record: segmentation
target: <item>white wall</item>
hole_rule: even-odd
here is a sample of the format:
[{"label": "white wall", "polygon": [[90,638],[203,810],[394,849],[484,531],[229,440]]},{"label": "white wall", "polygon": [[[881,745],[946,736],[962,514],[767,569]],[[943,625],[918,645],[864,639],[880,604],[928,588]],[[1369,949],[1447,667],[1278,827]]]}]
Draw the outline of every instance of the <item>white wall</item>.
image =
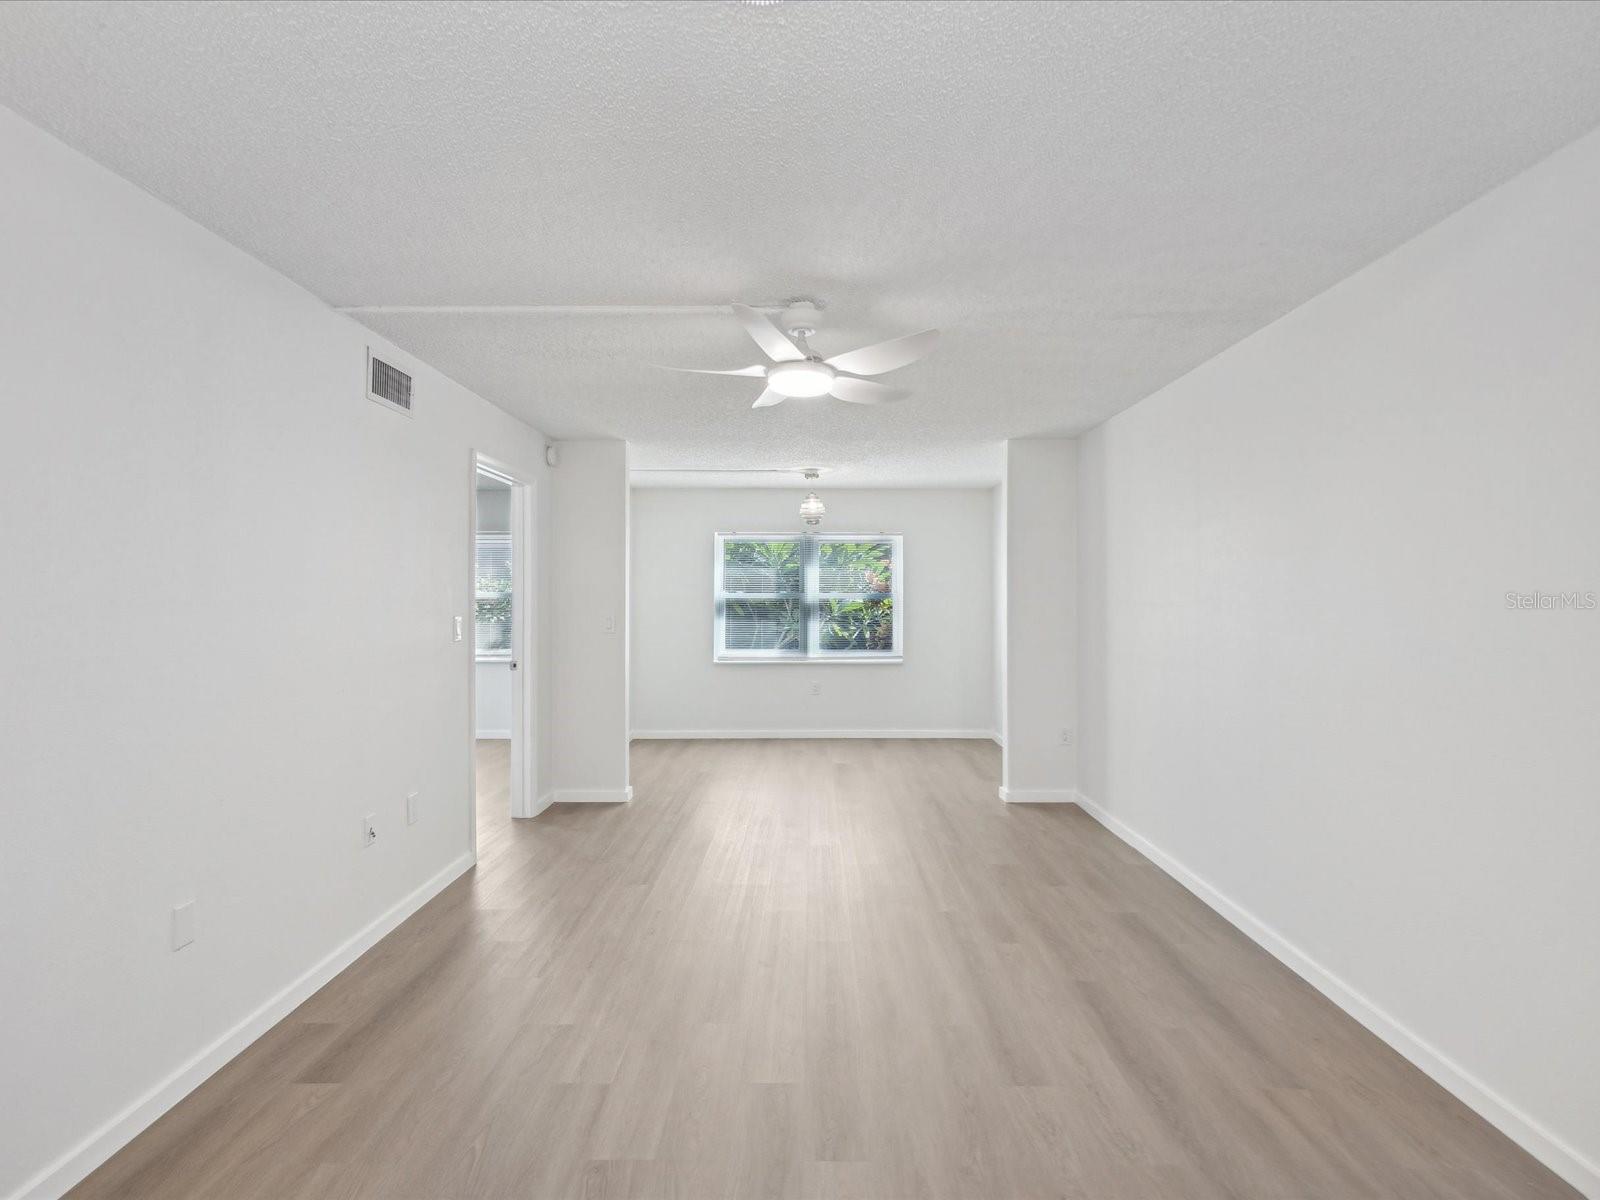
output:
[{"label": "white wall", "polygon": [[1092,802],[1270,928],[1263,935],[1420,1062],[1593,1196],[1600,1186],[1600,610],[1514,610],[1507,592],[1600,592],[1600,133],[1587,137],[1090,434],[1082,446],[1083,790]]},{"label": "white wall", "polygon": [[633,728],[636,735],[775,732],[991,736],[994,724],[991,492],[984,490],[823,489],[829,531],[902,533],[904,561],[904,662],[898,663],[713,663],[713,535],[717,532],[799,530],[798,506],[805,490],[636,488],[633,501]]},{"label": "white wall", "polygon": [[629,490],[626,445],[618,440],[560,442],[552,482],[552,540],[549,575],[555,626],[560,632],[552,648],[552,684],[546,707],[551,719],[552,769],[549,799],[561,801],[619,801],[628,799],[628,585]]},{"label": "white wall", "polygon": [[475,700],[476,736],[482,739],[505,739],[510,738],[514,721],[514,675],[508,662],[486,660],[477,663],[475,669]]},{"label": "white wall", "polygon": [[511,490],[509,486],[479,487],[476,494],[477,531],[482,532],[510,533],[511,529]]},{"label": "white wall", "polygon": [[1002,797],[1010,802],[1064,802],[1075,798],[1076,746],[1063,740],[1064,732],[1076,739],[1076,492],[1077,444],[1069,439],[1019,439],[1006,442],[1006,472],[1002,496],[1005,537],[1005,713]]},{"label": "white wall", "polygon": [[[470,640],[452,641],[452,617],[471,622],[469,501],[474,447],[543,478],[542,439],[532,430],[396,350],[184,217],[0,108],[0,364],[0,565],[0,768],[7,828],[0,840],[0,1113],[0,1196],[37,1179],[41,1192],[59,1191],[222,1061],[353,949],[468,865]],[[364,348],[369,342],[416,370],[416,417],[408,420],[364,398]],[[198,940],[176,954],[169,949],[170,907],[194,899]],[[362,816],[377,813],[379,843],[362,848]],[[404,824],[404,796],[421,792],[419,824]]]}]

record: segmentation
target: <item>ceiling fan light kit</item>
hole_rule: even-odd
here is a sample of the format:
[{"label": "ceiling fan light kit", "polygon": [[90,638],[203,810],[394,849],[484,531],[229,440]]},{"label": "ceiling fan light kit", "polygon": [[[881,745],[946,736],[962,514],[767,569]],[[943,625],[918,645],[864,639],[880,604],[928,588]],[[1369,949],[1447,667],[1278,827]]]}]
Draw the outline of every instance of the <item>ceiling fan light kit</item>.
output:
[{"label": "ceiling fan light kit", "polygon": [[792,398],[813,398],[828,395],[852,404],[874,404],[901,399],[906,393],[862,377],[883,374],[916,361],[931,352],[939,339],[937,330],[927,330],[824,359],[811,350],[807,341],[815,330],[804,321],[814,320],[819,309],[813,304],[792,306],[789,315],[793,322],[786,333],[763,314],[746,305],[734,304],[731,310],[771,363],[733,369],[667,368],[695,373],[764,377],[767,386],[753,404],[754,408],[770,407]]},{"label": "ceiling fan light kit", "polygon": [[789,398],[812,398],[828,394],[833,385],[836,372],[824,362],[805,360],[806,361],[777,363],[767,370],[767,387]]}]

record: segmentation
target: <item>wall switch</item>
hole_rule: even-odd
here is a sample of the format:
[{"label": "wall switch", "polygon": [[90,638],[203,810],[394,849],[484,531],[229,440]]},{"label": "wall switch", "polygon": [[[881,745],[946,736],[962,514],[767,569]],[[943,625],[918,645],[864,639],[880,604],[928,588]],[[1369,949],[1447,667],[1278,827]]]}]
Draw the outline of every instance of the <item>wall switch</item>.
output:
[{"label": "wall switch", "polygon": [[616,630],[616,617],[608,614],[603,617],[603,631],[607,634],[613,634]]},{"label": "wall switch", "polygon": [[453,640],[458,643],[463,641],[463,618],[460,616],[453,616]]},{"label": "wall switch", "polygon": [[364,829],[363,846],[370,846],[374,844],[377,839],[377,832],[375,826],[375,814],[367,814],[364,820]]},{"label": "wall switch", "polygon": [[418,821],[419,805],[419,792],[411,792],[406,797],[406,819],[408,825],[413,825]]},{"label": "wall switch", "polygon": [[171,949],[175,952],[194,942],[194,901],[190,900],[174,907],[171,914]]},{"label": "wall switch", "polygon": [[821,692],[821,686],[819,681],[812,681],[809,686],[810,694],[814,696],[820,696]]},{"label": "wall switch", "polygon": [[1060,741],[1062,745],[1071,747],[1074,743],[1075,737],[1073,729],[1068,728],[1062,730],[1060,736]]}]

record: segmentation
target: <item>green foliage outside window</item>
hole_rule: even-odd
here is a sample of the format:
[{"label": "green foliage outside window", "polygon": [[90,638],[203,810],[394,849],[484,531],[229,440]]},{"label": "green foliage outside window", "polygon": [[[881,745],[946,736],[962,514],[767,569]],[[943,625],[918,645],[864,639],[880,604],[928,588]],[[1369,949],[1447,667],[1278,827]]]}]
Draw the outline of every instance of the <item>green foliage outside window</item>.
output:
[{"label": "green foliage outside window", "polygon": [[894,647],[893,578],[893,545],[883,541],[821,542],[818,555],[819,589],[822,593],[880,593],[883,599],[825,599],[819,604],[820,647],[825,650],[856,651],[892,651]]},{"label": "green foliage outside window", "polygon": [[[723,597],[722,652],[806,652],[808,613],[814,617],[814,652],[893,653],[896,649],[894,578],[896,542],[884,539],[837,541],[826,539],[729,539],[723,540],[720,585]],[[807,576],[814,571],[816,592],[807,596]]]},{"label": "green foliage outside window", "polygon": [[[504,581],[479,579],[475,613],[477,636],[477,652],[492,653],[509,651],[511,647],[512,600],[509,583]],[[501,594],[486,598],[484,593],[497,588]]]},{"label": "green foliage outside window", "polygon": [[881,600],[849,601],[823,601],[820,612],[821,646],[823,650],[892,651],[894,647],[893,600],[888,598]]}]

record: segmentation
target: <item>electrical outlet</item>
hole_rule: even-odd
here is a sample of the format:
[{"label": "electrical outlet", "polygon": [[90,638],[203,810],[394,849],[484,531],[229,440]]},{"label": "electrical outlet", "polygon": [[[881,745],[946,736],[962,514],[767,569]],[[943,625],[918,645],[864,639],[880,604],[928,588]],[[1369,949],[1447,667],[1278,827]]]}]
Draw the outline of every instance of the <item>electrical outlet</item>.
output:
[{"label": "electrical outlet", "polygon": [[1061,729],[1060,737],[1060,741],[1062,745],[1071,747],[1074,743],[1075,737],[1074,731],[1069,728]]},{"label": "electrical outlet", "polygon": [[376,819],[375,814],[367,814],[364,820],[364,831],[363,846],[370,846],[376,843],[377,833],[375,826]]},{"label": "electrical outlet", "polygon": [[406,797],[406,819],[408,825],[413,825],[417,822],[419,813],[419,792],[411,792]]},{"label": "electrical outlet", "polygon": [[810,684],[810,694],[814,696],[820,696],[821,692],[821,686],[819,681],[812,681]]},{"label": "electrical outlet", "polygon": [[194,901],[190,900],[174,907],[171,913],[171,949],[175,952],[192,943],[195,939],[194,924]]}]

